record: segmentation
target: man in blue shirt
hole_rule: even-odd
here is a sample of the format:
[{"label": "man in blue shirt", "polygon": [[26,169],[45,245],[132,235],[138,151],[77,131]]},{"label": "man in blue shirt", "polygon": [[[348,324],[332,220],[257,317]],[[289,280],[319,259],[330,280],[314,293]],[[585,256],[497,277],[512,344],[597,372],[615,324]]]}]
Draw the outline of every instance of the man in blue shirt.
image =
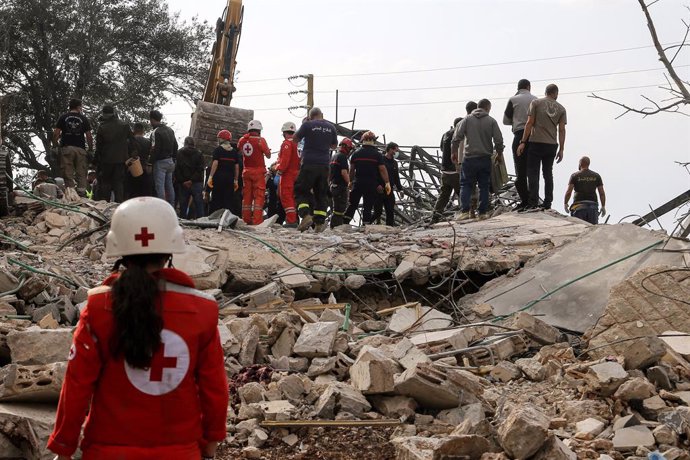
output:
[{"label": "man in blue shirt", "polygon": [[[323,114],[320,108],[314,107],[309,111],[309,120],[303,123],[293,138],[293,142],[298,143],[303,139],[305,144],[301,154],[301,163],[300,171],[295,183],[295,193],[299,216],[301,220],[298,226],[298,230],[305,231],[315,222],[315,232],[322,232],[326,227],[326,223],[328,200],[328,185],[330,152],[338,146],[336,127],[331,123],[323,119]],[[313,218],[311,214],[310,203],[314,203]]]}]

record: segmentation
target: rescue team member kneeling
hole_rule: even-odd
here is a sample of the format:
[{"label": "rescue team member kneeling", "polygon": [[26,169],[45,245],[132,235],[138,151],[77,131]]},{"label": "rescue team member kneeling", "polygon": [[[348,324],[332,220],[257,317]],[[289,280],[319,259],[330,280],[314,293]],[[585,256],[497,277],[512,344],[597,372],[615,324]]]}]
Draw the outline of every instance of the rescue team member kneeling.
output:
[{"label": "rescue team member kneeling", "polygon": [[164,268],[174,254],[185,252],[183,233],[172,206],[159,198],[142,197],[126,201],[115,210],[106,242],[106,256],[121,257],[115,264],[115,271],[102,285],[90,291],[87,304],[79,319],[61,392],[55,427],[47,446],[60,460],[70,459],[76,450],[85,416],[89,409],[81,447],[84,460],[164,460],[196,460],[214,457],[218,441],[225,438],[228,395],[223,353],[217,328],[218,306],[213,298],[194,289],[194,283],[187,274],[172,268]]}]

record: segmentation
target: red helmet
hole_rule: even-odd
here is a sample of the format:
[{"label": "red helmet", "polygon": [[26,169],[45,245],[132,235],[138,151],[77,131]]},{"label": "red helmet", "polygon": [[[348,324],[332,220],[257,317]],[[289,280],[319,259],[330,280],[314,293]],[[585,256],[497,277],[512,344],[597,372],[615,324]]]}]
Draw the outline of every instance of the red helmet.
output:
[{"label": "red helmet", "polygon": [[366,142],[373,143],[376,141],[377,137],[372,131],[368,131],[363,134],[361,138],[361,142],[364,143]]},{"label": "red helmet", "polygon": [[354,145],[351,139],[347,138],[345,138],[340,142],[339,146],[344,148],[342,149],[344,153],[348,153],[354,149]]},{"label": "red helmet", "polygon": [[232,139],[232,135],[230,131],[226,130],[222,130],[218,132],[217,137],[217,138],[229,141]]}]

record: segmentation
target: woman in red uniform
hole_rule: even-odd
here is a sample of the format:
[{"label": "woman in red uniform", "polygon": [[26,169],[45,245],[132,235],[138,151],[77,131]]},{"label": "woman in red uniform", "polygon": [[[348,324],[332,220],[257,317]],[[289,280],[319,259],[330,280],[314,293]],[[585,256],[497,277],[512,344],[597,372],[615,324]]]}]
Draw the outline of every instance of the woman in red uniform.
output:
[{"label": "woman in red uniform", "polygon": [[183,233],[173,209],[167,202],[154,197],[142,197],[126,201],[115,210],[106,242],[106,255],[118,257],[113,274],[99,287],[92,289],[76,330],[60,398],[55,427],[48,444],[59,460],[70,459],[77,447],[83,422],[88,412],[81,446],[84,460],[194,460],[213,458],[218,441],[225,438],[228,395],[223,353],[217,328],[218,307],[213,297],[195,290],[192,278],[180,271],[167,267],[173,254],[185,252]]}]

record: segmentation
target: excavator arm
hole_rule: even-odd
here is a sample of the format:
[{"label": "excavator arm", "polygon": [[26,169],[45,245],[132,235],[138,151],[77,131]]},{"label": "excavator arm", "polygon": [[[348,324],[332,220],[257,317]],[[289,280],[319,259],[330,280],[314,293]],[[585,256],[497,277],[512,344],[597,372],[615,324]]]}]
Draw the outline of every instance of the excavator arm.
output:
[{"label": "excavator arm", "polygon": [[203,101],[229,106],[235,89],[234,84],[234,77],[236,66],[236,58],[239,45],[242,25],[243,13],[242,0],[228,0],[222,17],[218,19],[216,26],[216,39],[212,49],[212,58],[204,94]]}]

